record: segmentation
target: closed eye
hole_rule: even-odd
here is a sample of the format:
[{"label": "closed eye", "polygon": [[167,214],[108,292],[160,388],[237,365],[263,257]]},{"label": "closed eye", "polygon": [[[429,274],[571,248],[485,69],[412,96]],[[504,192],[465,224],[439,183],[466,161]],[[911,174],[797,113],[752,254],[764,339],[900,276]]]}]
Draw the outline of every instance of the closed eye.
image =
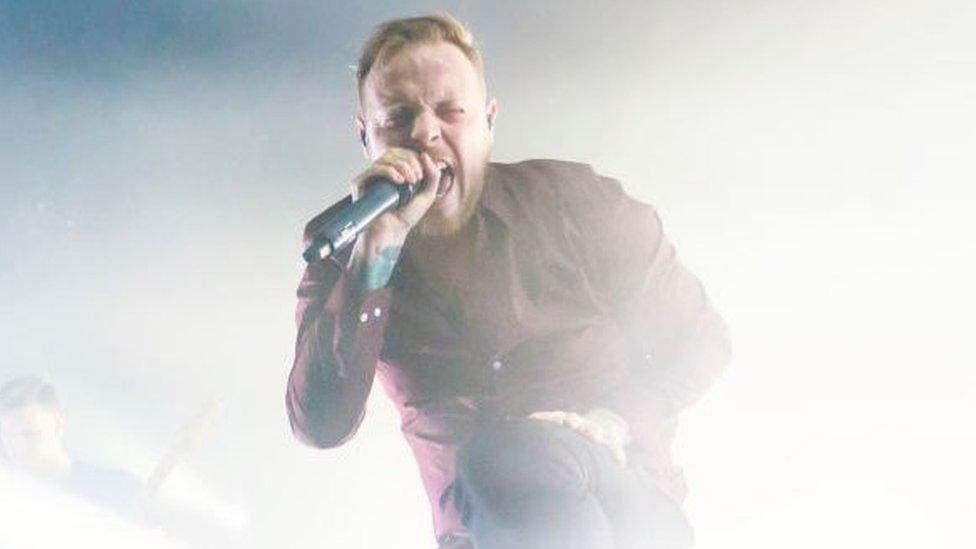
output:
[{"label": "closed eye", "polygon": [[413,115],[413,113],[408,109],[399,109],[394,111],[393,111],[381,120],[381,127],[388,129],[397,129],[402,128],[408,125]]},{"label": "closed eye", "polygon": [[463,107],[455,106],[451,106],[447,107],[442,107],[438,109],[439,116],[444,119],[450,121],[457,121],[463,118],[466,113],[465,109]]}]

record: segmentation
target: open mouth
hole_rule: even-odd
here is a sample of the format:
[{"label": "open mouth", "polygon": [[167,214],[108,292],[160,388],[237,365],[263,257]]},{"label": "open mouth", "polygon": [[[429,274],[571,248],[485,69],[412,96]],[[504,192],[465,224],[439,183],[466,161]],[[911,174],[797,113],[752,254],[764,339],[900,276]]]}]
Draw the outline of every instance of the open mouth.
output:
[{"label": "open mouth", "polygon": [[440,171],[440,179],[439,177],[436,193],[436,198],[439,199],[446,195],[451,189],[454,183],[454,169],[452,165],[442,160],[438,160],[437,165]]}]

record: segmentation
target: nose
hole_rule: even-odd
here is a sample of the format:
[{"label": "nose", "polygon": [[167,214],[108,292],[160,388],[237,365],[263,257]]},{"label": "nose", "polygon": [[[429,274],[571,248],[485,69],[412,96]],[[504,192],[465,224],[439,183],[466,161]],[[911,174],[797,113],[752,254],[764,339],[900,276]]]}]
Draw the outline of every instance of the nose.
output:
[{"label": "nose", "polygon": [[411,131],[410,137],[411,141],[419,147],[423,147],[433,142],[437,141],[440,137],[440,127],[434,113],[424,110],[415,117]]}]

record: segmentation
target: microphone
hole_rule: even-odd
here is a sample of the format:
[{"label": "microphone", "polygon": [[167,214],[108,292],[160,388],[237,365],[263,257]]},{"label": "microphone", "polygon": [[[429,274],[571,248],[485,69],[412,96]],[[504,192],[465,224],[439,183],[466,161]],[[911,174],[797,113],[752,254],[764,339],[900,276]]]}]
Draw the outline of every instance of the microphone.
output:
[{"label": "microphone", "polygon": [[396,184],[385,178],[377,178],[366,189],[358,200],[352,201],[350,195],[343,200],[344,206],[330,219],[322,227],[315,236],[312,242],[303,252],[302,257],[309,263],[328,257],[350,244],[373,220],[389,210],[403,206],[411,199],[415,191],[415,185],[404,185]]}]

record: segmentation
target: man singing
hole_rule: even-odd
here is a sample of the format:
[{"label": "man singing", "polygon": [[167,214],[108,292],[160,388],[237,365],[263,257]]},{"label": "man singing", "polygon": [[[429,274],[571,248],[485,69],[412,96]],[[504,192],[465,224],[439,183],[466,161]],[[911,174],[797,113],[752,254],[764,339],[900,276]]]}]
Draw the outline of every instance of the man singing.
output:
[{"label": "man singing", "polygon": [[[489,162],[497,104],[487,93],[482,59],[466,29],[448,16],[392,20],[380,26],[365,44],[357,72],[360,105],[356,125],[369,166],[353,180],[354,198],[380,177],[418,189],[409,203],[376,219],[344,253],[308,264],[298,290],[296,357],[287,387],[287,411],[297,438],[320,449],[339,446],[352,437],[363,418],[366,400],[376,373],[400,412],[403,432],[419,464],[440,548],[688,548],[692,536],[681,509],[684,482],[669,457],[677,413],[697,398],[727,363],[730,345],[725,325],[711,306],[699,281],[679,264],[653,207],[627,196],[620,184],[579,163],[534,159],[513,164]],[[311,221],[304,232],[307,244],[335,210],[331,208]]]}]

